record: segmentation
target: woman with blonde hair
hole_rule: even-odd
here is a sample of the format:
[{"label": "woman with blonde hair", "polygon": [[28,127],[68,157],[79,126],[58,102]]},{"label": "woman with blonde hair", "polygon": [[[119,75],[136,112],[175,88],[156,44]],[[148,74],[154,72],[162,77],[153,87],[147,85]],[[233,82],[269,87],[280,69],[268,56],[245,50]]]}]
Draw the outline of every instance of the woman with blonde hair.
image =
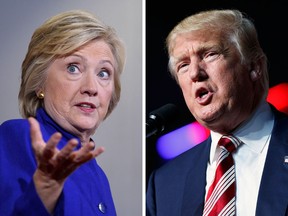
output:
[{"label": "woman with blonde hair", "polygon": [[19,94],[19,107],[23,119],[8,120],[0,125],[0,205],[1,215],[42,215],[77,216],[82,215],[89,216],[102,214],[115,216],[116,212],[108,180],[105,174],[94,158],[104,151],[103,147],[97,147],[91,138],[102,121],[106,119],[116,106],[120,98],[121,87],[120,76],[125,66],[125,49],[123,43],[112,27],[106,25],[91,13],[79,10],[72,10],[53,16],[36,29],[31,39],[26,56],[22,64],[21,84]]}]

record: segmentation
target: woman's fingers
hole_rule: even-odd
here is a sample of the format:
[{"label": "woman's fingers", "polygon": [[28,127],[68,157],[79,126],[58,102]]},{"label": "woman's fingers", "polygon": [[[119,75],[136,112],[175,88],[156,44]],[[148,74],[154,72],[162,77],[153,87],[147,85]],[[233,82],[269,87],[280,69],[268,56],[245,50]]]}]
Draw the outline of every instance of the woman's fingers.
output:
[{"label": "woman's fingers", "polygon": [[30,135],[32,143],[32,148],[38,152],[41,148],[42,147],[44,147],[44,143],[43,140],[42,135],[38,121],[34,118],[29,116],[28,121],[30,125]]},{"label": "woman's fingers", "polygon": [[74,161],[79,164],[85,163],[86,162],[91,159],[96,157],[102,153],[103,151],[104,153],[104,148],[102,147],[95,147],[95,143],[91,141],[92,142],[90,142],[82,147],[75,155]]},{"label": "woman's fingers", "polygon": [[53,159],[59,150],[56,147],[62,137],[60,133],[54,133],[47,142],[42,148],[36,155],[38,163],[38,168],[45,173],[50,174],[48,173],[53,173],[56,166],[57,166],[57,162],[56,164]]},{"label": "woman's fingers", "polygon": [[57,151],[56,147],[61,138],[61,134],[60,133],[56,133],[51,136],[47,143],[44,142],[42,135],[39,123],[38,122],[35,118],[29,116],[28,120],[30,125],[30,132],[32,147],[35,153],[36,159],[37,159],[38,167],[43,173],[49,173],[53,172],[54,169],[56,164],[55,163],[51,163],[51,159],[54,157],[57,152]]},{"label": "woman's fingers", "polygon": [[93,157],[96,157],[103,153],[105,151],[104,147],[100,146],[102,147],[97,147],[93,150],[92,155],[93,153]]},{"label": "woman's fingers", "polygon": [[73,139],[69,140],[65,146],[61,150],[57,149],[57,145],[61,139],[62,135],[58,132],[53,134],[47,142],[47,143],[44,142],[38,121],[34,117],[29,117],[28,119],[30,126],[30,130],[32,146],[35,152],[38,164],[38,169],[47,175],[54,179],[60,180],[65,178],[69,175],[82,164],[98,156],[104,151],[104,147],[97,147],[96,149],[94,142],[90,142],[83,146],[79,150],[75,150],[75,148],[78,144],[78,139]]},{"label": "woman's fingers", "polygon": [[70,139],[72,140],[68,141],[66,145],[61,149],[56,156],[55,160],[59,163],[61,164],[64,161],[68,159],[74,150],[77,145],[78,145],[78,141],[75,139]]}]

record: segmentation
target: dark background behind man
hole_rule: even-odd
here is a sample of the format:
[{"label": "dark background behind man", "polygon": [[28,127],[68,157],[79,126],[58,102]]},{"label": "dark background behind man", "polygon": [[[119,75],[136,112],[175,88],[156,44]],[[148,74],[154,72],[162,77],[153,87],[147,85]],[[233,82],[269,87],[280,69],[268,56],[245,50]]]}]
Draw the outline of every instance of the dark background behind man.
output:
[{"label": "dark background behind man", "polygon": [[146,177],[148,178],[152,170],[167,162],[158,155],[155,144],[160,136],[182,125],[195,121],[187,108],[180,88],[170,76],[167,65],[168,61],[165,45],[165,39],[172,28],[182,19],[198,11],[215,8],[217,9],[226,8],[233,8],[238,9],[246,13],[253,19],[258,32],[258,36],[262,47],[268,58],[268,63],[270,83],[270,88],[284,82],[288,83],[286,68],[288,55],[286,51],[288,47],[287,40],[284,30],[286,28],[288,19],[286,15],[288,11],[284,5],[275,1],[241,1],[231,0],[223,1],[217,0],[213,1],[203,0],[186,1],[182,0],[178,0],[172,4],[156,6],[155,2],[151,0],[146,0],[146,117],[152,111],[168,103],[172,103],[178,106],[181,112],[180,120],[177,125],[170,126],[160,134],[152,136],[146,139]]}]

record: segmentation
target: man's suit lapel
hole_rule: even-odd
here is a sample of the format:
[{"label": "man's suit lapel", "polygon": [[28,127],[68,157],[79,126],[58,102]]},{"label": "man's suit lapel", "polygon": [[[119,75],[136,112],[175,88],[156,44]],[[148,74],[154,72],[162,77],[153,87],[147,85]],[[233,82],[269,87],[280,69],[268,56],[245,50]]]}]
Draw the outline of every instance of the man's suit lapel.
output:
[{"label": "man's suit lapel", "polygon": [[[197,151],[192,152],[198,156],[190,157],[194,159],[194,160],[189,161],[191,168],[187,174],[187,178],[185,184],[183,194],[183,199],[182,197],[183,202],[181,215],[184,216],[190,215],[197,216],[202,216],[203,209],[204,205],[205,194],[206,176],[207,163],[209,158],[211,142],[211,137],[205,141],[197,146]],[[197,173],[197,176],[194,174]]]},{"label": "man's suit lapel", "polygon": [[256,216],[288,215],[288,162],[285,161],[285,156],[288,157],[288,119],[281,114],[274,110],[275,116],[275,122],[274,127],[272,133],[270,144],[268,150],[260,186],[256,211]]}]

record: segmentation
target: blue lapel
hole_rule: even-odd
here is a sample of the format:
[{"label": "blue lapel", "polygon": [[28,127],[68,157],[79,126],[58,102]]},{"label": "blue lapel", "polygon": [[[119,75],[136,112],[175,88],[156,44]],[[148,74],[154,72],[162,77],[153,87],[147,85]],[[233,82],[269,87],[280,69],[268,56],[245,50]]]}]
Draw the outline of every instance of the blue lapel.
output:
[{"label": "blue lapel", "polygon": [[[182,200],[183,200],[181,215],[184,216],[190,215],[197,216],[202,216],[204,205],[205,194],[206,176],[207,163],[210,153],[211,139],[210,136],[207,140],[199,144],[193,151],[193,157],[191,154],[191,160],[186,163],[192,164],[190,169],[189,169],[184,187],[183,196]],[[197,175],[194,174],[197,173]]]},{"label": "blue lapel", "polygon": [[257,204],[256,213],[257,216],[288,215],[288,163],[285,159],[288,155],[288,118],[277,111],[273,108],[275,115],[275,121],[269,146],[266,159],[260,186]]}]

